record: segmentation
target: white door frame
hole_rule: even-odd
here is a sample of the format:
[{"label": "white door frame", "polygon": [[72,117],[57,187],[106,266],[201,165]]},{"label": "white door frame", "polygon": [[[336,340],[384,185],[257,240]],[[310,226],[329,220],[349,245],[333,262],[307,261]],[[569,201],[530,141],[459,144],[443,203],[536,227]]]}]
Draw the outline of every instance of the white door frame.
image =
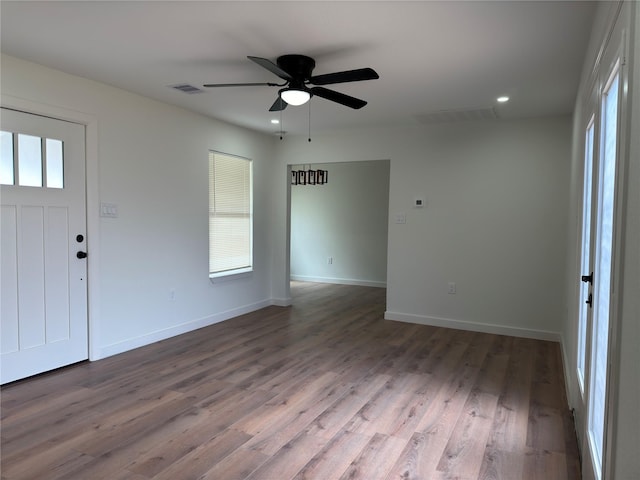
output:
[{"label": "white door frame", "polygon": [[89,355],[89,360],[96,360],[100,358],[99,306],[100,302],[99,296],[100,262],[99,193],[98,160],[98,122],[95,116],[58,106],[40,103],[22,98],[0,94],[0,106],[29,113],[85,125],[86,197],[86,222],[87,250],[88,254],[87,261],[87,291]]}]

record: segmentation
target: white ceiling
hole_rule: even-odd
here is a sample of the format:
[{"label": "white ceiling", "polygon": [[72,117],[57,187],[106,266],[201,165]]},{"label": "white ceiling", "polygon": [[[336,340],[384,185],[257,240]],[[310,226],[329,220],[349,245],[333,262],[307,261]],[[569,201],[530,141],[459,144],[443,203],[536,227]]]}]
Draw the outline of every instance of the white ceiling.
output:
[{"label": "white ceiling", "polygon": [[[370,104],[357,111],[317,97],[311,100],[311,131],[342,129],[357,126],[382,126],[416,124],[435,111],[450,110],[495,109],[500,119],[566,114],[572,111],[595,8],[595,2],[451,1],[381,1],[197,2],[70,1],[2,1],[0,5],[1,29],[0,43],[2,52],[257,130],[273,133],[280,128],[269,121],[281,116],[267,111],[277,96],[277,88],[268,86],[211,89],[192,96],[167,87],[183,82],[201,87],[204,83],[279,82],[278,78],[246,58],[248,54],[275,60],[280,54],[295,53],[308,55],[316,59],[315,75],[371,66],[379,73],[381,79],[327,87],[367,100]],[[307,105],[287,108],[283,113],[283,129],[292,133],[307,133],[309,113]],[[509,103],[497,105],[496,96],[510,95]]]}]

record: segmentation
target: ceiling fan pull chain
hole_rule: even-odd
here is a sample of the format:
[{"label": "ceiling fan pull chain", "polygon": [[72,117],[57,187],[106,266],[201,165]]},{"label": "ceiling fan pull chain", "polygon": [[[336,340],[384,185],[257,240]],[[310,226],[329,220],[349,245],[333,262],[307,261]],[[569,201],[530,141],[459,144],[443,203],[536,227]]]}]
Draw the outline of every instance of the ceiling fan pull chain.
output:
[{"label": "ceiling fan pull chain", "polygon": [[280,139],[282,142],[283,138],[283,127],[284,129],[283,122],[283,114],[281,109],[280,112]]},{"label": "ceiling fan pull chain", "polygon": [[309,119],[308,120],[308,142],[311,142],[311,137],[310,139],[311,131],[311,101],[309,101],[308,104]]}]

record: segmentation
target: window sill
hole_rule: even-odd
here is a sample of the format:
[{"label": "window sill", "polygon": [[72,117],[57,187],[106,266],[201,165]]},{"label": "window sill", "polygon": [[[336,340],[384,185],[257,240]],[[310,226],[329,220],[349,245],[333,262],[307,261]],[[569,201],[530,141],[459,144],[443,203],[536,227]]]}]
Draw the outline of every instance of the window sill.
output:
[{"label": "window sill", "polygon": [[222,283],[242,279],[251,277],[253,274],[253,269],[251,268],[225,272],[209,274],[209,279],[211,283]]}]

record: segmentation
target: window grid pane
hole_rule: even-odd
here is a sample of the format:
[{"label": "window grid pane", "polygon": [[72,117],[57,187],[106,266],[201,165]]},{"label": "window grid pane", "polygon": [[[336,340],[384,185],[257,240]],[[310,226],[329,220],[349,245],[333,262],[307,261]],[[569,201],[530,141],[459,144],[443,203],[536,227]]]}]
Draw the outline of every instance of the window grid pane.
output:
[{"label": "window grid pane", "polygon": [[23,134],[18,134],[18,179],[19,185],[24,186],[43,187],[42,157],[42,142],[40,137]]},{"label": "window grid pane", "polygon": [[64,188],[63,154],[63,142],[59,140],[46,138],[46,183],[48,188]]},{"label": "window grid pane", "polygon": [[14,170],[14,159],[13,136],[12,132],[2,131],[0,133],[0,184],[10,185],[14,185],[15,181]]}]

